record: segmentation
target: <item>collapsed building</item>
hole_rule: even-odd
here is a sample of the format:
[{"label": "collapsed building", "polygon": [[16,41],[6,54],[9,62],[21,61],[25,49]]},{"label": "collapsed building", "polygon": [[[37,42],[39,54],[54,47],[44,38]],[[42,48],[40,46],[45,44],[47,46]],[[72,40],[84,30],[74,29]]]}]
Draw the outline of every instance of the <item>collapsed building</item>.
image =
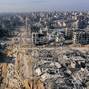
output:
[{"label": "collapsed building", "polygon": [[36,45],[43,45],[52,43],[56,44],[54,43],[60,43],[61,39],[65,39],[64,36],[64,32],[65,34],[64,29],[51,29],[45,28],[43,29],[39,29],[38,31],[36,30],[37,31],[32,30],[32,43]]},{"label": "collapsed building", "polygon": [[72,28],[68,29],[68,28],[59,29],[55,29],[43,28],[39,28],[38,30],[36,29],[32,29],[32,43],[36,45],[42,45],[49,44],[50,45],[52,43],[56,44],[56,43],[60,45],[60,43],[64,43],[65,45],[68,44],[79,44],[84,45],[89,44],[89,30],[88,29],[84,29],[80,30],[81,29],[77,30],[74,29],[74,31]]},{"label": "collapsed building", "polygon": [[54,52],[53,50],[47,51],[49,50],[41,50],[39,53],[39,55],[38,60],[39,60],[34,67],[34,71],[35,75],[40,77],[41,81],[43,81],[45,86],[45,89],[85,89],[89,86],[87,84],[89,80],[88,81],[89,73],[89,69],[88,65],[87,65],[89,61],[88,59],[88,55],[85,54],[87,53],[83,53],[77,50],[70,50],[63,53],[63,56],[60,52],[60,54],[56,53],[56,51]]},{"label": "collapsed building", "polygon": [[78,44],[85,45],[89,44],[89,32],[88,28],[86,29],[80,29],[82,30],[75,28],[76,29],[68,28],[54,29],[50,29],[46,27],[46,28],[41,27],[40,29],[40,27],[36,29],[31,29],[31,31],[32,37],[31,37],[33,45],[46,45],[47,43],[47,46],[51,46],[51,43],[54,47],[56,43],[57,44],[58,44],[59,47],[60,45],[61,44],[65,44],[63,45],[70,44]]}]

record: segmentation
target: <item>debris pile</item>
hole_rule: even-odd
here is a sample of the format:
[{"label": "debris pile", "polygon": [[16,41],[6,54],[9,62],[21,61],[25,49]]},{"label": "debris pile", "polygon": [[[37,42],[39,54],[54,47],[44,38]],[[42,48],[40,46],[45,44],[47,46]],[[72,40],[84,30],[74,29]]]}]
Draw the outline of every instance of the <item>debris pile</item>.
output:
[{"label": "debris pile", "polygon": [[[36,75],[40,77],[41,79],[45,84],[46,89],[87,89],[85,88],[89,89],[86,87],[89,87],[88,82],[89,84],[89,65],[88,67],[89,60],[89,56],[87,52],[85,53],[80,52],[82,51],[76,50],[71,50],[73,49],[69,50],[59,54],[53,51],[54,50],[47,51],[49,50],[41,50],[39,53],[39,60],[34,67],[34,71]],[[62,61],[64,62],[61,62]]]}]

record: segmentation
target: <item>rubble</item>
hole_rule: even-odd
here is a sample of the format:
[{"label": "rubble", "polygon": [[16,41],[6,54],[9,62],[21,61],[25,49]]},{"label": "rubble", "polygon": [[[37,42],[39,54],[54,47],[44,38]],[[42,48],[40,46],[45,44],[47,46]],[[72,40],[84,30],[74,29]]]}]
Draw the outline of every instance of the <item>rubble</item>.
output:
[{"label": "rubble", "polygon": [[[35,66],[34,70],[37,76],[40,76],[41,80],[45,82],[47,85],[45,86],[49,85],[49,87],[51,86],[52,87],[51,88],[48,88],[47,86],[47,89],[87,89],[88,85],[87,83],[88,83],[87,77],[88,79],[89,75],[89,69],[87,63],[88,65],[87,61],[89,60],[88,57],[88,56],[85,52],[85,54],[78,50],[71,50],[73,49],[66,51],[63,53],[62,60],[60,61],[64,60],[62,61],[66,60],[65,61],[62,65],[62,63],[63,62],[57,61],[61,59],[60,55],[61,55],[61,53],[59,54],[55,52],[57,51],[55,51],[53,56],[52,52],[54,51],[50,50],[52,51],[47,51],[47,50],[39,52],[39,61],[38,63],[37,61],[37,66]],[[50,84],[52,81],[53,83],[53,85],[52,86]],[[56,60],[55,58],[56,55]],[[42,62],[40,62],[41,61],[42,59]],[[47,82],[48,81],[50,82]]]},{"label": "rubble", "polygon": [[[44,26],[40,26],[43,28],[40,28],[40,34],[38,31],[37,33],[37,28],[31,29],[29,25],[35,24],[34,19],[32,22],[34,23],[30,24],[31,19],[30,21],[29,17],[23,16],[19,17],[22,18],[23,22],[26,22],[25,26],[21,26],[19,29],[19,34],[15,36],[17,37],[10,38],[12,42],[9,41],[5,43],[8,43],[8,48],[7,45],[4,47],[5,46],[1,44],[2,48],[1,46],[0,52],[4,52],[3,53],[0,57],[1,61],[2,60],[1,56],[5,56],[6,61],[4,62],[9,64],[6,65],[4,70],[3,63],[0,67],[0,89],[89,89],[89,50],[84,52],[79,50],[70,48],[70,46],[66,45],[71,43],[71,41],[74,41],[74,43],[76,43],[75,41],[82,40],[83,39],[76,39],[78,38],[72,40],[72,35],[73,29],[71,29],[71,26],[67,28],[67,26],[66,28],[67,22],[63,21],[64,26],[60,27],[64,29],[55,28],[56,23],[57,23],[63,24],[59,21],[61,20],[57,20],[57,22],[55,22],[55,20],[52,21],[53,18],[55,14],[53,15],[50,15],[53,13],[49,13],[47,17],[50,18],[49,24],[54,26],[54,28],[51,35],[50,31],[52,30],[47,25],[46,30]],[[46,21],[45,16],[43,16],[43,23]],[[39,25],[39,24],[43,25],[38,20],[36,23]],[[36,31],[35,34],[31,31],[34,30]],[[67,16],[69,15],[65,15],[67,20]],[[84,33],[79,34],[82,36],[83,34]],[[65,45],[65,41],[67,41],[67,42]],[[5,51],[3,51],[4,49],[6,47]],[[24,20],[25,18],[26,17],[26,21]],[[41,17],[39,15],[39,14],[37,16]],[[36,41],[36,45],[34,44]],[[78,36],[75,34],[74,34],[74,35]],[[84,43],[86,43],[85,40]],[[8,59],[10,58],[11,60]],[[29,35],[30,33],[30,37]],[[49,36],[50,34],[50,38]],[[33,43],[32,41],[33,39]]]}]

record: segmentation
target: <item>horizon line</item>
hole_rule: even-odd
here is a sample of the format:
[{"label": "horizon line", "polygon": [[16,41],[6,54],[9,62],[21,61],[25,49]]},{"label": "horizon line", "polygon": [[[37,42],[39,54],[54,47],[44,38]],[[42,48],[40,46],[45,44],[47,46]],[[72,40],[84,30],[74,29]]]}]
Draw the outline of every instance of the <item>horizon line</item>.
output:
[{"label": "horizon line", "polygon": [[85,9],[87,10],[33,10],[29,11],[31,10],[27,11],[0,11],[0,15],[2,13],[25,13],[38,12],[88,12],[89,10]]}]

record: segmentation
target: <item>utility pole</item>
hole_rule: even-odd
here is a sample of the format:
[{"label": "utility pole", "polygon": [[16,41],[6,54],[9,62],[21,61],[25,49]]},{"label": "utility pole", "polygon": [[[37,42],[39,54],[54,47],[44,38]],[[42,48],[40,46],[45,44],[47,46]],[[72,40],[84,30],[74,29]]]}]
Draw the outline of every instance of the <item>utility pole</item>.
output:
[{"label": "utility pole", "polygon": [[30,22],[28,25],[28,22],[29,18],[27,17],[25,17],[25,25],[26,33],[27,37],[26,35],[27,39],[29,39],[29,40],[28,44],[32,46],[32,40],[31,29]]},{"label": "utility pole", "polygon": [[28,18],[26,16],[25,21],[25,26],[27,34],[27,38],[29,35],[28,24]]}]

